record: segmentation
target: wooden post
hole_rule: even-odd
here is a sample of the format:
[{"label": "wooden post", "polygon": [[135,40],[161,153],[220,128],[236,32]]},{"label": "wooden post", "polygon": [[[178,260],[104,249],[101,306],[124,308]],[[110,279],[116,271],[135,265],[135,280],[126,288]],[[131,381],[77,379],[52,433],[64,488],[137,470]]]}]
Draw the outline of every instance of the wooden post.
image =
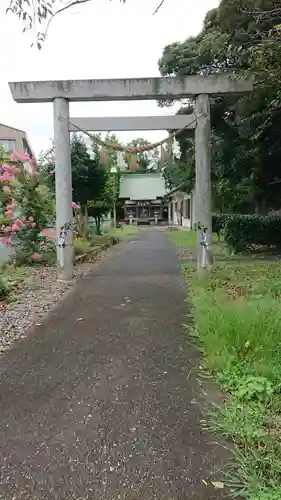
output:
[{"label": "wooden post", "polygon": [[206,266],[211,265],[211,259],[206,258],[208,262],[204,263],[201,241],[201,233],[198,227],[198,223],[207,228],[207,241],[209,250],[207,255],[211,249],[212,238],[211,185],[211,137],[210,114],[210,104],[208,94],[199,94],[196,98],[195,114],[197,119],[197,125],[195,131],[195,151],[196,173],[195,211],[195,215],[197,228],[197,269],[200,274]]}]

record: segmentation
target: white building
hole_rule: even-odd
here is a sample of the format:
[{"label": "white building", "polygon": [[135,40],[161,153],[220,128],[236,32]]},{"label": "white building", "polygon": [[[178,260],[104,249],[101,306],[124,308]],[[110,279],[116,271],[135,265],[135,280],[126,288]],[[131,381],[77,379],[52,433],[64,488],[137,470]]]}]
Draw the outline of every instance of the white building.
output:
[{"label": "white building", "polygon": [[168,216],[169,224],[184,227],[190,229],[195,229],[195,190],[188,194],[180,190],[180,186],[170,191],[167,196],[168,200]]}]

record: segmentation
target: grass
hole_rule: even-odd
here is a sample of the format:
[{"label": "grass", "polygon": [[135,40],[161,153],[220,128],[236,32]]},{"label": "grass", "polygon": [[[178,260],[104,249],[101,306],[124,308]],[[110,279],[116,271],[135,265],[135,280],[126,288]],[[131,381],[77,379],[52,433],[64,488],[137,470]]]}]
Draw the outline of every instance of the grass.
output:
[{"label": "grass", "polygon": [[[169,231],[168,235],[171,241],[178,247],[183,248],[187,248],[194,251],[195,254],[196,249],[197,235],[196,231],[190,230],[178,230],[176,231]],[[213,233],[212,238],[212,251],[215,257],[227,257],[229,253],[226,248],[224,242],[218,240],[217,234]]]},{"label": "grass", "polygon": [[[206,363],[225,393],[224,405],[216,408],[210,413],[209,424],[212,430],[235,442],[233,462],[227,473],[226,480],[234,496],[249,500],[281,500],[281,310],[281,264],[277,261],[269,262],[248,257],[239,262],[231,258],[216,262],[213,273],[203,279],[198,280],[194,262],[183,265],[184,276],[189,286],[189,297],[191,301],[194,320],[193,334],[202,347]],[[194,237],[189,232],[180,231],[169,234],[176,245],[194,245]],[[227,255],[227,251],[220,242],[219,249]],[[214,243],[214,254],[218,242]]]},{"label": "grass", "polygon": [[16,300],[17,296],[20,292],[24,286],[29,275],[29,270],[28,266],[17,266],[13,264],[6,264],[0,266],[0,301],[5,299],[11,301]]},{"label": "grass", "polygon": [[119,242],[119,237],[107,234],[102,235],[94,235],[88,238],[84,238],[80,237],[74,239],[73,243],[74,249],[74,253],[76,258],[76,262],[80,261],[79,262],[94,258],[100,251],[109,247]]},{"label": "grass", "polygon": [[139,229],[137,225],[129,225],[125,224],[120,228],[113,229],[115,228],[110,229],[108,233],[106,233],[110,236],[119,237],[117,238],[124,239],[132,237],[130,236],[138,235],[139,231]]},{"label": "grass", "polygon": [[196,236],[197,236],[195,231],[182,230],[179,230],[175,231],[171,231],[168,233],[169,237],[174,244],[179,247],[183,248],[187,248],[193,250],[197,249],[196,248]]}]

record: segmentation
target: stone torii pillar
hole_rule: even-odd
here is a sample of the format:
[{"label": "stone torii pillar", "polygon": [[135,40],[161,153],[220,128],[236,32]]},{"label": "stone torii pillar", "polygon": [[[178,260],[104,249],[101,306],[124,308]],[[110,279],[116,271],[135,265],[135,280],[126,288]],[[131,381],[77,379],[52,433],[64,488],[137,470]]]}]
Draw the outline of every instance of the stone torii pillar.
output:
[{"label": "stone torii pillar", "polygon": [[[210,103],[208,94],[201,94],[196,97],[195,114],[197,118],[197,125],[195,129],[195,165],[196,173],[195,206],[196,222],[207,229],[207,238],[208,248],[211,248],[212,240],[212,207],[211,184],[211,136],[210,113]],[[203,247],[200,243],[201,239],[201,231],[197,228],[197,268],[198,272],[202,270],[202,257]],[[208,266],[212,263],[207,261]],[[208,251],[207,256],[210,255]]]},{"label": "stone torii pillar", "polygon": [[72,279],[73,275],[73,220],[72,197],[72,177],[69,126],[69,101],[64,98],[55,98],[53,102],[54,120],[54,136],[55,158],[55,171],[56,201],[56,231],[57,253],[57,275],[59,280],[68,281]]}]

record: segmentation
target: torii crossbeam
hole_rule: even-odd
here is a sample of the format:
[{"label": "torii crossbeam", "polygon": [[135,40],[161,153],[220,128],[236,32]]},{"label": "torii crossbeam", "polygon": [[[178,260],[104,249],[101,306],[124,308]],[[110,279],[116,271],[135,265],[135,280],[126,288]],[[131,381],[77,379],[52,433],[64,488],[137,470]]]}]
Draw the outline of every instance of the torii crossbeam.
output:
[{"label": "torii crossbeam", "polygon": [[[72,215],[72,189],[69,126],[69,102],[94,101],[168,100],[175,100],[190,97],[196,99],[195,110],[196,125],[195,129],[196,167],[196,201],[195,205],[196,221],[208,229],[207,239],[210,246],[212,233],[211,200],[211,147],[210,106],[209,95],[220,96],[230,94],[242,94],[252,92],[254,82],[250,79],[243,79],[224,73],[214,75],[198,76],[149,78],[85,80],[44,81],[26,82],[13,82],[9,84],[14,100],[21,103],[53,102],[54,112],[54,136],[56,171],[56,217],[58,258],[58,279],[69,280],[73,277],[73,252]],[[67,234],[65,245],[60,248],[60,234],[62,228],[66,228]],[[154,116],[151,122],[147,121],[146,126],[140,130],[155,130],[156,121]],[[197,262],[199,271],[201,264],[201,248],[199,244],[200,235],[198,231]],[[160,117],[164,122],[168,117]],[[108,130],[114,131],[112,124]],[[94,126],[92,120],[90,128]]]}]

